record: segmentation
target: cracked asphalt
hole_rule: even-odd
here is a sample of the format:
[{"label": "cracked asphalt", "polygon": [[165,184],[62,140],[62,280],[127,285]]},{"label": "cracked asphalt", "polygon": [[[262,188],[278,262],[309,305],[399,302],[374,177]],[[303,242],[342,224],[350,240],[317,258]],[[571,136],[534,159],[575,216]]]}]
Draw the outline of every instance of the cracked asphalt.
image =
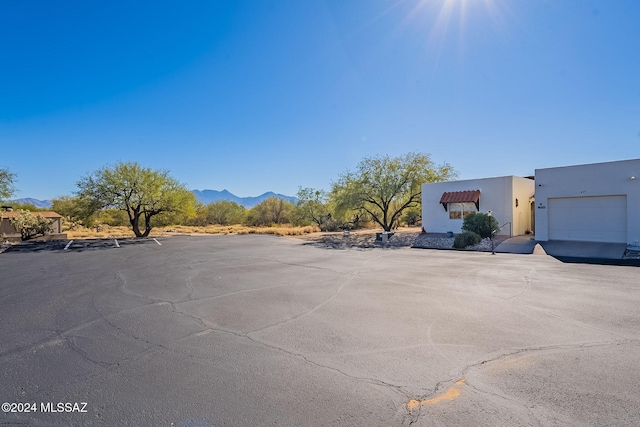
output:
[{"label": "cracked asphalt", "polygon": [[383,248],[338,250],[320,248],[292,238],[245,235],[237,236],[172,237],[115,247],[106,241],[89,250],[77,246],[64,250],[54,245],[27,250],[10,250],[0,255],[0,401],[14,403],[86,402],[86,412],[12,412],[0,414],[0,425],[260,426],[455,426],[640,425],[640,291],[638,267],[566,264],[547,256]]}]

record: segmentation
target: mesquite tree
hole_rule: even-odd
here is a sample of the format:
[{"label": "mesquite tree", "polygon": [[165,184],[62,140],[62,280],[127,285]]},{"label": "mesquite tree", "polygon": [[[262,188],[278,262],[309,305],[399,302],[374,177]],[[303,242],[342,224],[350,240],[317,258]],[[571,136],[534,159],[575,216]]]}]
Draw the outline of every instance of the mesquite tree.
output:
[{"label": "mesquite tree", "polygon": [[334,201],[338,210],[347,210],[364,211],[386,231],[390,231],[398,221],[403,212],[407,209],[419,206],[421,202],[421,184],[426,183],[451,180],[458,175],[449,164],[436,165],[427,154],[417,153],[409,153],[399,157],[391,157],[387,155],[364,158],[359,164],[356,171],[348,171],[340,176],[337,182],[333,183],[331,197]]},{"label": "mesquite tree", "polygon": [[[182,184],[170,176],[168,172],[145,168],[136,163],[130,162],[121,162],[112,167],[104,167],[81,179],[77,184],[79,188],[78,196],[86,200],[88,204],[96,209],[118,209],[126,212],[133,231],[137,237],[147,237],[152,229],[151,218],[162,213],[193,211],[195,204],[195,196]],[[144,225],[144,231],[141,231],[141,221]]]}]

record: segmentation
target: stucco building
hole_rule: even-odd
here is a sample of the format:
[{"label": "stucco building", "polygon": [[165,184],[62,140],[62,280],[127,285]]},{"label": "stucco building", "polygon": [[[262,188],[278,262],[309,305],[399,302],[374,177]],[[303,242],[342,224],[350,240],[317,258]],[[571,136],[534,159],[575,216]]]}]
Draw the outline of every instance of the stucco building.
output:
[{"label": "stucco building", "polygon": [[464,217],[473,212],[487,213],[489,210],[502,227],[498,234],[509,235],[522,235],[528,232],[533,232],[534,224],[534,211],[533,207],[534,185],[534,179],[512,176],[422,184],[422,216],[423,228],[428,232],[435,232],[444,233],[450,231],[456,233],[460,233]]},{"label": "stucco building", "polygon": [[536,239],[541,241],[556,240],[625,243],[636,246],[640,245],[640,159],[540,169],[535,170],[535,197]]}]

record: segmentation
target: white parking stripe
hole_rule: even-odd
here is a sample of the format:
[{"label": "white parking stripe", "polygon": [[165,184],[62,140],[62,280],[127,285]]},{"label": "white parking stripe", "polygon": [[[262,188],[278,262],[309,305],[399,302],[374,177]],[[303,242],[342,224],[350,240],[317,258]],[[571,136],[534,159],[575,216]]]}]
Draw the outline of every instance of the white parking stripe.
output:
[{"label": "white parking stripe", "polygon": [[117,240],[118,239],[114,239],[115,244],[116,248],[119,248],[120,246]]},{"label": "white parking stripe", "polygon": [[158,240],[155,238],[152,239],[159,245],[161,245],[160,241],[159,243]]},{"label": "white parking stripe", "polygon": [[73,243],[73,240],[70,240],[65,247],[64,250],[68,250],[69,246]]}]

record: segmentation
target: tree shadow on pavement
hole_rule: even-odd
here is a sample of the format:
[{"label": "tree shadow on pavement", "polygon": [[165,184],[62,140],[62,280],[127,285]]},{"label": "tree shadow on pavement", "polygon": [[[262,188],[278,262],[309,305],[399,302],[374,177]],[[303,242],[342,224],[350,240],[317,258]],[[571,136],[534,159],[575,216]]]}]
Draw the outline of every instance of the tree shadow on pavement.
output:
[{"label": "tree shadow on pavement", "polygon": [[384,243],[377,241],[375,234],[357,234],[353,233],[347,237],[341,234],[328,234],[318,237],[302,244],[306,246],[312,246],[327,249],[341,250],[356,249],[361,250],[384,249],[390,249],[411,248],[415,239],[415,235],[411,234],[393,236],[388,242]]},{"label": "tree shadow on pavement", "polygon": [[115,239],[90,239],[62,241],[29,241],[18,243],[7,248],[3,253],[27,253],[50,252],[80,252],[92,250],[96,250],[117,249],[119,247],[136,245],[157,244],[153,239],[146,238],[142,239],[129,238],[125,239],[117,239],[117,244]]}]

